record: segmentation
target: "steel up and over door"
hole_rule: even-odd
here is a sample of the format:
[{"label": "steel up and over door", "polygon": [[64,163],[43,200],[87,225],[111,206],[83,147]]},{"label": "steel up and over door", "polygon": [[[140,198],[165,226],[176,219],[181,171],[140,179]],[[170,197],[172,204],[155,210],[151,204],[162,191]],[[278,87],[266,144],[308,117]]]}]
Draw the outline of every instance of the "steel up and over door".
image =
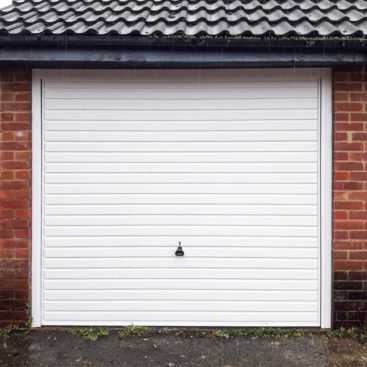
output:
[{"label": "steel up and over door", "polygon": [[[247,71],[158,71],[78,71],[52,74],[42,79],[42,153],[43,165],[42,200],[42,249],[41,322],[45,325],[87,324],[116,325],[128,324],[242,326],[247,325],[320,326],[319,156],[319,81],[317,77],[298,77],[292,74]],[[178,258],[175,253],[179,240],[186,255]]]}]

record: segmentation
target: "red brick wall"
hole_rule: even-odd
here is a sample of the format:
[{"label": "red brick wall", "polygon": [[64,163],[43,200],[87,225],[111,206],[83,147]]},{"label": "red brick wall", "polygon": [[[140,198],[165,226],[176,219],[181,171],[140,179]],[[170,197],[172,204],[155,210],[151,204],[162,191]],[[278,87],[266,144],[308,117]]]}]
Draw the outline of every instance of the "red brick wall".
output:
[{"label": "red brick wall", "polygon": [[27,320],[26,303],[30,303],[30,218],[31,172],[30,168],[31,152],[31,110],[30,94],[31,88],[31,73],[30,69],[10,68],[1,67],[0,72],[0,159],[0,326],[8,324]]},{"label": "red brick wall", "polygon": [[[335,325],[367,322],[367,162],[367,85],[367,70],[363,67],[346,67],[333,69],[334,101],[334,206],[333,256],[334,278],[334,317]],[[28,317],[24,306],[30,302],[30,196],[31,181],[30,158],[31,153],[30,130],[31,118],[30,105],[31,73],[29,69],[11,68],[0,68],[0,101],[1,105],[0,118],[0,286],[0,326],[11,323],[25,321]]]},{"label": "red brick wall", "polygon": [[335,325],[360,323],[367,322],[367,170],[367,70],[365,66],[337,68],[333,70],[334,108],[334,160],[333,164],[334,176],[334,211],[333,254],[334,276],[334,317]]}]

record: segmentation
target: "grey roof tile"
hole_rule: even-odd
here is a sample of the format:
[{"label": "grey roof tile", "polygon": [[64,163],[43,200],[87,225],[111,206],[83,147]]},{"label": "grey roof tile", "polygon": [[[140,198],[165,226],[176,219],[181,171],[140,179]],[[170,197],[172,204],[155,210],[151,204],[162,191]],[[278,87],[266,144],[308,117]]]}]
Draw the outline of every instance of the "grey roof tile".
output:
[{"label": "grey roof tile", "polygon": [[273,37],[294,36],[355,36],[362,37],[367,36],[367,0],[13,0],[13,4],[0,10],[0,33],[5,34],[67,34],[126,35],[175,35],[182,34],[190,36],[201,35],[254,36],[259,37],[268,35]]}]

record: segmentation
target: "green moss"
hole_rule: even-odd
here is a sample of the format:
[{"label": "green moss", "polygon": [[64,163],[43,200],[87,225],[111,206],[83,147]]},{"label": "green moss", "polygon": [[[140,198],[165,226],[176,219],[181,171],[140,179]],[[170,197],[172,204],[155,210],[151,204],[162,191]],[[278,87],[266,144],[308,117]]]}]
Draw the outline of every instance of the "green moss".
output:
[{"label": "green moss", "polygon": [[16,325],[11,324],[6,326],[1,329],[0,330],[0,340],[4,341],[4,340],[8,339],[11,333],[19,330],[19,327]]},{"label": "green moss", "polygon": [[119,330],[118,333],[119,338],[125,338],[133,335],[141,337],[147,335],[149,331],[149,328],[147,327],[138,326],[130,325]]},{"label": "green moss", "polygon": [[87,340],[96,341],[99,337],[104,336],[108,336],[109,334],[109,329],[105,328],[70,328],[66,330],[71,334],[75,335],[82,339]]}]

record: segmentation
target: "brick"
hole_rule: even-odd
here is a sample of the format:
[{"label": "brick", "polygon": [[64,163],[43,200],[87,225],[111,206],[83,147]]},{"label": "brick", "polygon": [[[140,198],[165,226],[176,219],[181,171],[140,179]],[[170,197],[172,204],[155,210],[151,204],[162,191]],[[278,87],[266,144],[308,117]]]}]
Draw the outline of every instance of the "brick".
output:
[{"label": "brick", "polygon": [[335,83],[334,86],[335,90],[339,92],[340,91],[346,91],[350,92],[355,91],[363,91],[362,84],[344,83]]},{"label": "brick", "polygon": [[0,159],[3,160],[10,160],[14,159],[14,153],[12,152],[6,152],[2,151],[4,152],[0,152]]},{"label": "brick", "polygon": [[346,241],[348,242],[335,241],[333,245],[333,249],[336,250],[362,250],[363,248],[363,242],[356,242]]},{"label": "brick", "polygon": [[346,260],[348,258],[347,253],[348,252],[342,251],[333,251],[333,259],[336,260]]},{"label": "brick", "polygon": [[21,279],[18,279],[14,280],[6,280],[2,281],[2,288],[5,289],[13,289],[11,290],[20,289],[27,289],[28,287],[28,280]]},{"label": "brick", "polygon": [[[15,121],[31,121],[31,114],[27,112],[28,113],[16,113],[15,116]],[[364,114],[357,114],[360,115],[366,115]],[[357,121],[362,121],[360,120],[354,120]]]},{"label": "brick", "polygon": [[335,271],[336,270],[362,270],[363,268],[363,262],[361,261],[355,261],[341,260],[337,260],[333,262]]},{"label": "brick", "polygon": [[31,211],[30,209],[27,209],[23,210],[15,210],[15,216],[13,217],[18,218],[23,218],[30,219],[31,217]]},{"label": "brick", "polygon": [[28,259],[30,255],[30,253],[29,249],[16,249],[15,252],[14,257],[18,259]]},{"label": "brick", "polygon": [[3,229],[10,228],[16,229],[23,228],[28,228],[29,226],[29,224],[27,220],[21,219],[9,219],[5,220],[2,220],[0,223],[0,228],[5,228]]},{"label": "brick", "polygon": [[348,192],[344,191],[334,191],[333,193],[333,197],[334,201],[344,201],[349,199],[348,196]]},{"label": "brick", "polygon": [[22,82],[28,82],[30,85],[31,79],[31,73],[29,72],[19,72],[15,74],[15,81]]},{"label": "brick", "polygon": [[367,120],[367,113],[351,113],[350,116],[350,120],[351,122],[360,121],[366,122]]},{"label": "brick", "polygon": [[[339,210],[341,211],[334,211],[333,215],[334,219],[339,219],[339,220],[343,219],[347,219],[349,215],[348,216],[348,211],[343,211]],[[357,218],[355,219],[359,219],[361,218]]]},{"label": "brick", "polygon": [[2,208],[11,209],[25,209],[29,208],[29,202],[26,200],[4,200],[0,203],[0,207]]},{"label": "brick", "polygon": [[334,182],[333,185],[334,190],[363,190],[363,183],[361,182]]},{"label": "brick", "polygon": [[362,290],[362,282],[358,281],[337,281],[339,282],[334,282],[334,289],[343,290]]},{"label": "brick", "polygon": [[[12,320],[13,318],[13,313],[9,310],[0,310],[0,320]],[[6,324],[2,326],[8,325]]]},{"label": "brick", "polygon": [[28,91],[28,93],[26,92],[22,92],[24,93],[17,93],[15,96],[15,100],[19,102],[30,102],[31,100],[31,95]]},{"label": "brick", "polygon": [[348,134],[344,132],[337,132],[333,134],[333,140],[336,141],[347,141],[348,139]]},{"label": "brick", "polygon": [[9,131],[8,132],[4,131],[2,133],[2,141],[5,142],[14,141],[15,139],[14,133]]},{"label": "brick", "polygon": [[26,228],[28,229],[16,229],[14,230],[14,234],[15,238],[22,238],[22,239],[26,238],[30,238],[30,228]]},{"label": "brick", "polygon": [[336,142],[338,143],[334,143],[334,150],[339,151],[363,151],[363,144],[361,143],[356,142],[352,143],[340,142]]},{"label": "brick", "polygon": [[363,272],[350,271],[349,274],[349,280],[367,280],[367,272],[363,271]]},{"label": "brick", "polygon": [[346,73],[339,73],[335,75],[334,80],[335,81],[339,81],[339,82],[341,81],[346,82],[344,81],[349,81],[349,77],[350,73],[344,72]]},{"label": "brick", "polygon": [[366,75],[363,73],[350,73],[349,76],[349,81],[356,82],[366,82],[367,80],[367,75]]},{"label": "brick", "polygon": [[367,291],[349,291],[348,294],[348,299],[351,300],[367,300]]},{"label": "brick", "polygon": [[334,302],[337,301],[343,301],[348,300],[348,292],[346,291],[334,290],[333,295]]},{"label": "brick", "polygon": [[9,299],[14,297],[14,292],[11,290],[0,290],[0,299]]},{"label": "brick", "polygon": [[333,160],[336,161],[341,161],[348,160],[349,158],[349,154],[346,152],[334,152],[333,155]]},{"label": "brick", "polygon": [[2,83],[2,91],[5,92],[25,92],[30,90],[30,85],[29,85],[26,83]]},{"label": "brick", "polygon": [[359,201],[344,201],[346,202],[340,201],[334,201],[334,209],[341,209],[358,210],[362,210],[363,208],[363,202]]},{"label": "brick", "polygon": [[0,325],[23,323],[28,317],[25,311],[25,305],[30,299],[30,226],[31,210],[30,206],[31,172],[31,92],[31,69],[20,66],[16,68],[2,66],[0,70],[0,129],[1,133],[0,148],[0,308],[3,312],[0,317]]},{"label": "brick", "polygon": [[[2,181],[4,182],[0,182],[0,189],[9,190],[26,190],[30,188],[30,182],[28,181]],[[1,208],[1,204],[0,202],[0,206]]]},{"label": "brick", "polygon": [[367,200],[367,192],[358,192],[354,191],[356,192],[350,192],[348,195],[350,200],[363,200],[363,201]]},{"label": "brick", "polygon": [[348,273],[345,271],[334,271],[333,277],[334,281],[343,280],[348,280]]},{"label": "brick", "polygon": [[21,160],[30,161],[31,159],[31,152],[27,151],[17,151],[19,152],[14,152],[14,159],[17,160]]},{"label": "brick", "polygon": [[367,260],[367,251],[351,251],[349,255],[349,258],[352,260]]},{"label": "brick", "polygon": [[334,307],[336,311],[363,311],[361,310],[365,311],[367,308],[367,304],[364,302],[334,302]]},{"label": "brick", "polygon": [[[345,94],[348,96],[349,96],[350,100],[354,102],[367,102],[367,93],[352,93],[348,94],[348,93],[343,93],[345,97]],[[342,100],[341,98],[340,100]]]},{"label": "brick", "polygon": [[[11,103],[7,102],[5,103],[1,103],[0,106],[1,110],[4,111],[8,110],[9,111],[29,111],[30,109],[30,104],[28,103]],[[355,104],[358,105],[358,103]]]},{"label": "brick", "polygon": [[15,170],[24,169],[29,169],[30,167],[30,162],[26,161],[5,161],[3,162],[2,162],[0,167],[3,169],[7,169],[11,170],[11,169]]},{"label": "brick", "polygon": [[2,219],[13,218],[14,216],[13,210],[6,210],[2,209],[1,211],[0,209],[0,219]]},{"label": "brick", "polygon": [[349,214],[350,219],[358,219],[367,220],[367,211],[350,211]]},{"label": "brick", "polygon": [[335,172],[334,170],[333,176],[333,180],[336,181],[344,181],[348,180],[349,174],[348,172]]},{"label": "brick", "polygon": [[29,170],[25,171],[17,171],[15,174],[15,178],[19,180],[19,179],[22,180],[24,179],[29,180],[31,179],[31,171]]},{"label": "brick", "polygon": [[[0,97],[0,101],[5,102],[11,102],[15,100],[15,94],[13,93],[2,93]],[[347,92],[346,94],[349,96],[349,95]]]},{"label": "brick", "polygon": [[2,123],[2,125],[1,126],[3,131],[28,131],[30,127],[30,125],[29,123],[19,122],[14,122],[10,123]]},{"label": "brick", "polygon": [[345,240],[349,238],[349,232],[347,231],[334,231],[333,234],[335,240]]},{"label": "brick", "polygon": [[356,181],[367,181],[367,172],[350,172],[349,176],[351,180]]},{"label": "brick", "polygon": [[353,133],[352,136],[352,140],[355,141],[366,141],[367,139],[367,133],[357,132],[358,133]]},{"label": "brick", "polygon": [[338,171],[362,171],[363,169],[363,163],[359,162],[335,162],[334,165],[334,169]]},{"label": "brick", "polygon": [[6,171],[2,170],[4,171],[0,172],[0,179],[3,180],[12,180],[14,177],[14,171],[8,170],[10,171]]},{"label": "brick", "polygon": [[28,268],[23,268],[25,269],[20,268],[22,269],[15,269],[15,278],[20,279],[28,279],[29,277],[30,272]]},{"label": "brick", "polygon": [[362,221],[354,221],[348,220],[350,221],[344,220],[346,221],[334,221],[334,228],[337,229],[363,229],[364,227],[364,222]]},{"label": "brick", "polygon": [[[13,151],[30,150],[30,143],[28,142],[4,142],[0,143],[0,149],[2,150]],[[356,144],[358,144],[357,142]]]},{"label": "brick", "polygon": [[[350,97],[351,94],[346,92],[336,92],[333,94],[333,98],[335,102],[345,101],[349,101]],[[362,99],[357,98],[353,100],[351,98],[351,101],[360,102],[360,101],[364,101],[363,98],[364,97],[359,97]],[[357,95],[362,94],[364,93],[355,93]]]},{"label": "brick", "polygon": [[1,113],[0,116],[1,121],[14,121],[14,114],[12,113]]},{"label": "brick", "polygon": [[361,103],[345,103],[335,102],[333,105],[333,107],[334,111],[338,112],[343,111],[341,112],[348,111],[352,112],[359,111],[363,111],[363,109],[364,105]]},{"label": "brick", "polygon": [[0,229],[0,238],[4,239],[8,238],[12,238],[14,237],[14,233],[13,230],[9,229]]},{"label": "brick", "polygon": [[361,152],[355,153],[357,152],[351,152],[350,155],[350,160],[355,161],[367,161],[367,154],[366,152],[360,153]]},{"label": "brick", "polygon": [[29,290],[25,290],[19,289],[18,290],[14,290],[14,296],[16,299],[27,300],[29,299],[30,295],[30,294]]},{"label": "brick", "polygon": [[367,239],[367,231],[350,231],[350,233],[349,234],[351,239]]},{"label": "brick", "polygon": [[15,273],[13,269],[0,269],[0,279],[13,279],[14,277],[14,273]]},{"label": "brick", "polygon": [[12,199],[14,196],[14,191],[12,190],[0,190],[0,200],[3,199]]},{"label": "brick", "polygon": [[28,239],[24,240],[26,239],[1,239],[0,242],[0,248],[14,249],[25,248],[29,248],[29,241]]}]

